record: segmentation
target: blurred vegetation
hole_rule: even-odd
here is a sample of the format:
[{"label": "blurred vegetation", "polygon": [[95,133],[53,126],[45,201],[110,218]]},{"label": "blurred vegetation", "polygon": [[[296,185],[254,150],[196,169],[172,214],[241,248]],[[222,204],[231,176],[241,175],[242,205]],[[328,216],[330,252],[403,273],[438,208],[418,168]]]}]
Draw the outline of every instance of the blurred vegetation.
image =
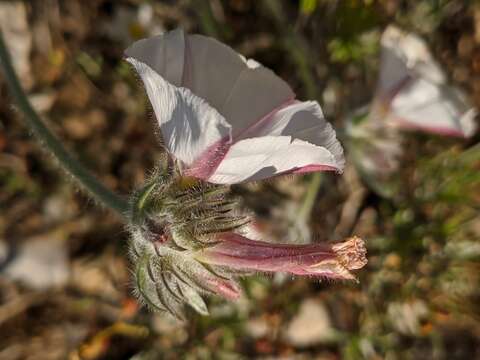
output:
[{"label": "blurred vegetation", "polygon": [[[141,309],[131,297],[129,265],[125,257],[126,234],[119,220],[83,196],[42,152],[23,126],[0,77],[0,335],[0,359],[238,359],[261,358],[307,359],[480,359],[480,157],[479,136],[466,141],[409,133],[401,171],[396,179],[402,184],[396,196],[385,199],[369,189],[350,164],[343,176],[327,174],[316,180],[316,200],[306,221],[317,241],[332,241],[354,233],[367,241],[369,265],[359,273],[359,284],[322,282],[311,279],[254,276],[243,280],[245,297],[233,304],[210,298],[211,317],[189,313],[188,324],[177,323],[162,314],[153,314]],[[27,58],[32,85],[27,88],[31,97],[40,99],[38,108],[52,129],[110,187],[124,194],[139,186],[162,152],[153,130],[153,116],[138,78],[122,59],[123,49],[136,39],[176,27],[213,36],[271,68],[294,88],[300,99],[317,99],[329,120],[340,130],[348,113],[371,100],[378,69],[378,41],[383,28],[391,22],[422,35],[454,84],[465,90],[478,109],[480,105],[480,7],[474,1],[452,0],[299,0],[182,0],[178,1],[36,0],[22,2],[28,18],[28,34],[33,46]],[[296,220],[296,209],[301,209],[312,175],[241,186],[234,189],[283,242]],[[68,282],[38,289],[11,276],[8,270],[29,243],[55,238],[68,255]]]}]

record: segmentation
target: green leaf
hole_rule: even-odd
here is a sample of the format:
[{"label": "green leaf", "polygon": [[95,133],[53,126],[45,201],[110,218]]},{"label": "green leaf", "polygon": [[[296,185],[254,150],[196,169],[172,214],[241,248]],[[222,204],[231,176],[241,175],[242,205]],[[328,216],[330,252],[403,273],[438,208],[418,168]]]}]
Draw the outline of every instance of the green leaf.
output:
[{"label": "green leaf", "polygon": [[308,15],[312,14],[315,10],[317,6],[317,0],[302,0],[300,3],[300,12],[303,14]]}]

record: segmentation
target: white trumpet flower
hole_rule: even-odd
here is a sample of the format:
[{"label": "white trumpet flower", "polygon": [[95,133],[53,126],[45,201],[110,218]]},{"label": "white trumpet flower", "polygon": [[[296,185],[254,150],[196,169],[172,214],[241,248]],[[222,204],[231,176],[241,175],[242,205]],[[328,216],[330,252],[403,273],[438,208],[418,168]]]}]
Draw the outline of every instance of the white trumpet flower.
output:
[{"label": "white trumpet flower", "polygon": [[299,102],[290,87],[270,70],[251,59],[247,60],[229,47],[211,38],[199,35],[187,35],[180,29],[137,42],[126,50],[126,60],[134,66],[143,81],[158,122],[167,151],[176,159],[182,162],[184,174],[218,184],[229,184],[262,179],[286,173],[301,173],[326,170],[342,171],[344,166],[343,150],[332,127],[324,118],[319,104],[314,101]]}]

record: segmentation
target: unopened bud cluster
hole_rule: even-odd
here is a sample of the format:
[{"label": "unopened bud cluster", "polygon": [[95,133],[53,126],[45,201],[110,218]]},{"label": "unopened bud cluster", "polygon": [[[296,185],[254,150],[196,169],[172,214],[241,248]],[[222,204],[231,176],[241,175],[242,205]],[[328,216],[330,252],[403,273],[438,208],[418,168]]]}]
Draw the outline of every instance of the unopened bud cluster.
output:
[{"label": "unopened bud cluster", "polygon": [[236,214],[236,202],[226,198],[230,187],[210,184],[191,178],[182,176],[176,166],[171,164],[154,172],[145,185],[133,195],[131,203],[131,224],[130,228],[132,235],[130,247],[131,259],[134,266],[135,283],[138,297],[152,309],[166,311],[181,319],[183,303],[188,304],[201,314],[207,314],[208,310],[200,294],[216,294],[230,299],[238,297],[239,293],[238,287],[232,277],[232,272],[216,266],[210,266],[195,259],[194,255],[199,251],[218,244],[215,234],[234,230],[248,223],[248,217]]}]

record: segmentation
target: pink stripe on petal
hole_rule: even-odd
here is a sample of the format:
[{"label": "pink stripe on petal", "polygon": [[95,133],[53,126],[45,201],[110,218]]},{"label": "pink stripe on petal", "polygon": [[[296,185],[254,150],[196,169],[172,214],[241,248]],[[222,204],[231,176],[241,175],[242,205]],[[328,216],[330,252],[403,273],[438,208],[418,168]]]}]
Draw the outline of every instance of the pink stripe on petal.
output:
[{"label": "pink stripe on petal", "polygon": [[255,137],[262,131],[262,127],[266,125],[271,122],[274,117],[274,115],[283,109],[293,104],[301,102],[293,98],[287,100],[275,108],[267,114],[261,118],[251,124],[246,128],[240,132],[236,137],[235,135],[235,141],[251,137]]},{"label": "pink stripe on petal", "polygon": [[229,138],[223,138],[208,147],[184,172],[185,176],[190,176],[204,180],[208,180],[208,179],[215,171],[226,155],[232,143]]},{"label": "pink stripe on petal", "polygon": [[332,171],[339,172],[340,170],[339,168],[332,166],[324,165],[312,164],[305,166],[301,167],[292,169],[284,172],[277,173],[271,177],[270,178],[292,174],[305,174],[313,172],[326,171]]},{"label": "pink stripe on petal", "polygon": [[313,165],[309,165],[299,168],[295,169],[287,173],[289,173],[300,174],[312,172],[323,171],[339,171],[339,169],[335,167],[326,165],[322,165],[312,164]]},{"label": "pink stripe on petal", "polygon": [[233,143],[248,136],[255,137],[256,127],[267,122],[273,118],[273,115],[282,109],[296,102],[296,99],[289,99],[263,117],[256,121],[245,129],[236,134],[231,140],[227,138],[222,139],[211,145],[185,170],[185,175],[195,177],[204,180],[208,180],[218,167],[225,157],[229,149]]},{"label": "pink stripe on petal", "polygon": [[416,130],[425,132],[439,135],[457,137],[462,138],[466,138],[466,137],[463,131],[456,129],[444,127],[438,127],[421,125],[417,123],[403,118],[395,117],[392,119],[397,123],[398,127],[408,130]]}]

